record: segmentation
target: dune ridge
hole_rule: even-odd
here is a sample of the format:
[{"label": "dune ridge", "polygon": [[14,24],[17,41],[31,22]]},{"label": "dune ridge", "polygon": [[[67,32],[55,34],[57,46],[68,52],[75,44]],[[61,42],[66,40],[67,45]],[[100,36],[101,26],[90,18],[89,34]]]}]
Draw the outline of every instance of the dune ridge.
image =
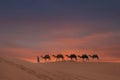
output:
[{"label": "dune ridge", "polygon": [[16,59],[12,58],[4,58],[0,57],[0,80],[120,80],[119,73],[120,75],[120,63],[107,63],[99,62],[101,63],[93,62],[88,63],[70,62],[61,62],[43,63],[32,63],[21,60]]}]

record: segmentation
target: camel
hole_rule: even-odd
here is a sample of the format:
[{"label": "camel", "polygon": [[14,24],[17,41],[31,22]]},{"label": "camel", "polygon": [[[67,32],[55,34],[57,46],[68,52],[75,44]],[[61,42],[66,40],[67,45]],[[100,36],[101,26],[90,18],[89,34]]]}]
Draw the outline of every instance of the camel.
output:
[{"label": "camel", "polygon": [[40,56],[46,61],[47,60],[51,60],[51,57],[48,55],[44,55],[46,56]]},{"label": "camel", "polygon": [[84,62],[86,58],[86,61],[90,59],[89,58],[86,54],[81,55],[83,56],[78,55],[78,57],[83,59]]},{"label": "camel", "polygon": [[74,58],[77,62],[77,56],[75,54],[69,54],[71,55],[66,55],[69,59],[70,57],[72,61],[73,59]]},{"label": "camel", "polygon": [[61,54],[57,54],[59,55],[54,56],[56,55],[51,55],[56,58],[56,62],[58,59],[59,61],[61,57],[62,60],[64,60],[64,56]]},{"label": "camel", "polygon": [[94,55],[89,55],[89,57],[92,57],[90,58],[95,59],[95,57],[98,61],[99,60],[99,56],[96,54],[92,54]]}]

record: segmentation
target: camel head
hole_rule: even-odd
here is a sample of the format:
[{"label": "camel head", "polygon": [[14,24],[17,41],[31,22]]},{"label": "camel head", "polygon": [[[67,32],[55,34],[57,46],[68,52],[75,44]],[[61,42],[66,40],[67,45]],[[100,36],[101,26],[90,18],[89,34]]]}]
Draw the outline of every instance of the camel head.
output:
[{"label": "camel head", "polygon": [[78,57],[81,57],[79,54]]},{"label": "camel head", "polygon": [[41,58],[44,58],[42,55]]},{"label": "camel head", "polygon": [[71,56],[67,55],[65,56],[69,57]]},{"label": "camel head", "polygon": [[87,55],[90,57],[92,57],[92,55]]},{"label": "camel head", "polygon": [[53,55],[51,56],[55,57],[57,56]]}]

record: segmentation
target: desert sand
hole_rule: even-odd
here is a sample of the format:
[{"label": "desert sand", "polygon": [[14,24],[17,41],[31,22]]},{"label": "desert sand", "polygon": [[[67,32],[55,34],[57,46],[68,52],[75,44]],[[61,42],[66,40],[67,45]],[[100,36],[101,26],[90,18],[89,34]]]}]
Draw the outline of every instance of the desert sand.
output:
[{"label": "desert sand", "polygon": [[96,62],[86,62],[88,63],[80,62],[58,62],[40,63],[33,63],[17,59],[13,58],[6,58],[0,57],[0,80],[120,80],[120,63],[114,63]]}]

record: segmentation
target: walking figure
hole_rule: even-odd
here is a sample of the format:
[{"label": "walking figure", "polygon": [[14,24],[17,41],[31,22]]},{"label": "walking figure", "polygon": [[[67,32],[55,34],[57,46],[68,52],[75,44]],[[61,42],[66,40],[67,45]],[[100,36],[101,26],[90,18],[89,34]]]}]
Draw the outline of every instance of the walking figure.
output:
[{"label": "walking figure", "polygon": [[40,60],[39,56],[37,56],[37,57],[37,61],[39,64]]}]

